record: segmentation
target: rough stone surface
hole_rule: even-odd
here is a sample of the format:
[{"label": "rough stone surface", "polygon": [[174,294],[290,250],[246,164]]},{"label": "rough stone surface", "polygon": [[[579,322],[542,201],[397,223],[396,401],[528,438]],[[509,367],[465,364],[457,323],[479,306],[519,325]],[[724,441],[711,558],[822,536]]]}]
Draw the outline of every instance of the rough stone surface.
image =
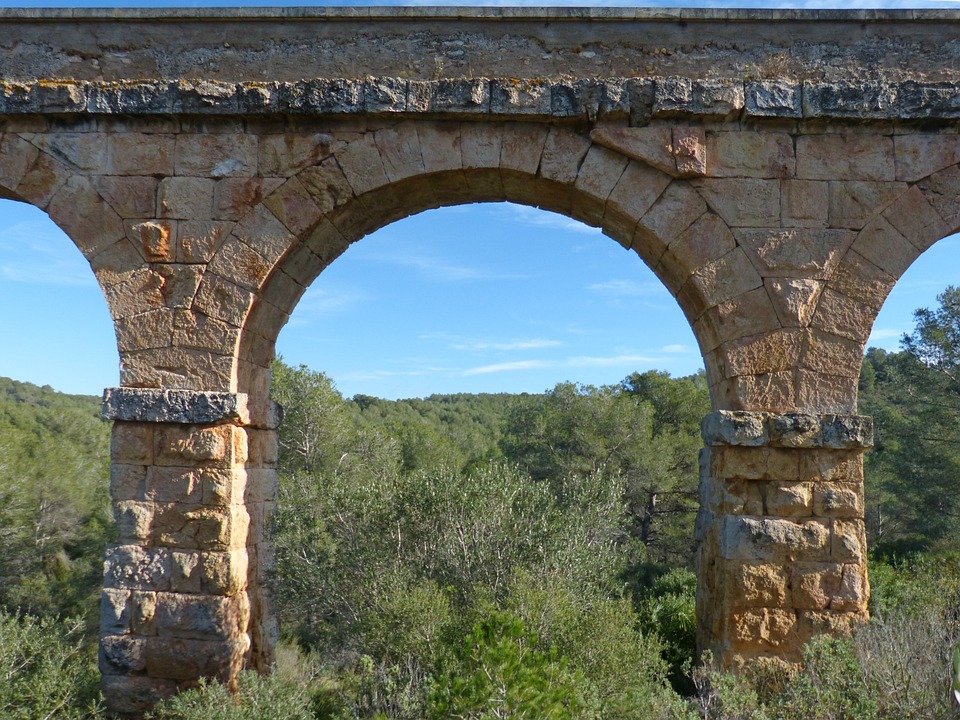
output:
[{"label": "rough stone surface", "polygon": [[105,389],[103,398],[102,419],[135,422],[146,422],[192,424],[211,423],[223,420],[237,420],[242,422],[247,415],[246,396],[241,394],[179,390],[167,390],[122,387]]}]

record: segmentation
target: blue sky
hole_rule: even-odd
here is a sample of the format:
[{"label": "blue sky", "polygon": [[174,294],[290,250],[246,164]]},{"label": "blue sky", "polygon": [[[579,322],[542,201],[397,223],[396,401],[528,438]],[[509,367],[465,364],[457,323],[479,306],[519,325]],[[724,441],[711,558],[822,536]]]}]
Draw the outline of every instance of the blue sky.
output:
[{"label": "blue sky", "polygon": [[[616,383],[634,370],[664,369],[677,376],[696,372],[702,365],[696,343],[676,303],[642,262],[594,229],[555,215],[514,204],[463,206],[430,211],[387,226],[353,246],[313,283],[278,340],[278,351],[289,362],[328,372],[346,397],[361,393],[391,398],[454,392],[540,392],[565,379],[592,384]],[[41,211],[9,200],[0,202],[0,375],[76,393],[96,394],[118,383],[118,360],[108,311],[88,265],[72,244]],[[913,309],[934,306],[936,294],[959,278],[960,236],[942,240],[915,263],[895,288],[876,323],[870,344],[896,350],[900,336],[911,329]],[[960,7],[960,2],[832,2],[781,3],[740,1],[699,5],[753,7]],[[647,5],[690,6],[694,3],[662,1]],[[582,5],[586,2],[537,4]],[[171,3],[128,3],[143,6]]]}]

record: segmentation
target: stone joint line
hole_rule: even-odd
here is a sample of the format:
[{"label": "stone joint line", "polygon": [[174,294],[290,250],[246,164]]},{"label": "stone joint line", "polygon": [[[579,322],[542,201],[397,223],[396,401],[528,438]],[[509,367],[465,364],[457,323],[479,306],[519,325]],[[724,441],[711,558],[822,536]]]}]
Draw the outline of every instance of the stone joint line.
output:
[{"label": "stone joint line", "polygon": [[701,431],[705,445],[711,447],[730,446],[786,448],[822,448],[842,450],[859,449],[863,450],[873,446],[873,422],[871,417],[852,414],[822,414],[792,413],[778,414],[763,412],[735,411],[719,411],[707,415],[702,422]]},{"label": "stone joint line", "polygon": [[152,81],[88,82],[68,80],[25,83],[0,81],[0,115],[21,115],[74,113],[144,115],[189,114],[235,115],[240,114],[342,115],[415,113],[420,117],[478,115],[548,119],[586,117],[592,119],[607,114],[628,115],[634,123],[646,123],[651,117],[835,119],[842,120],[943,120],[960,118],[960,86],[954,82],[868,81],[863,83],[774,80],[700,79],[674,76],[575,80],[488,78],[413,80],[391,77],[369,77],[363,80],[317,78],[294,82]]}]

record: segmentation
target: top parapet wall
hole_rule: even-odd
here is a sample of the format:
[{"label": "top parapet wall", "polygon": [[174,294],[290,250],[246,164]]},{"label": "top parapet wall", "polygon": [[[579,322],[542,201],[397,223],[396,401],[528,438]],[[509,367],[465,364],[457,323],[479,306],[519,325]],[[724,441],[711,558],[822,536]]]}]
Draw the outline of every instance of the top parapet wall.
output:
[{"label": "top parapet wall", "polygon": [[0,80],[7,82],[76,81],[212,80],[226,82],[293,82],[306,78],[396,77],[411,80],[490,77],[550,78],[683,77],[705,79],[873,82],[955,82],[960,62],[960,11],[845,11],[583,8],[350,7],[346,8],[144,9],[0,9]]}]

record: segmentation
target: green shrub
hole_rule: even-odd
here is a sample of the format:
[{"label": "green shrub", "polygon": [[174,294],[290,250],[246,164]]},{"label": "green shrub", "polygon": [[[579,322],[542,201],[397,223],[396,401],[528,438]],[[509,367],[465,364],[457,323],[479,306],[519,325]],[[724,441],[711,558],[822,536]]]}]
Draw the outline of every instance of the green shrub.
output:
[{"label": "green shrub", "polygon": [[[789,685],[779,704],[779,716],[786,718],[803,718],[807,720],[869,720],[877,717],[877,707],[852,644],[848,639],[821,636],[810,641],[804,648],[802,669]],[[902,717],[928,717],[906,715]]]},{"label": "green shrub", "polygon": [[98,689],[99,677],[90,647],[83,645],[84,623],[79,619],[60,621],[46,618],[38,619],[28,616],[16,617],[0,610],[0,716],[6,720],[37,720],[49,718],[60,720],[84,720],[101,716]]},{"label": "green shrub", "polygon": [[278,720],[316,720],[316,716],[311,710],[311,695],[305,687],[286,681],[278,675],[262,676],[257,673],[248,671],[240,674],[238,692],[232,693],[220,683],[201,681],[198,687],[183,692],[159,703],[147,717],[156,720]]}]

